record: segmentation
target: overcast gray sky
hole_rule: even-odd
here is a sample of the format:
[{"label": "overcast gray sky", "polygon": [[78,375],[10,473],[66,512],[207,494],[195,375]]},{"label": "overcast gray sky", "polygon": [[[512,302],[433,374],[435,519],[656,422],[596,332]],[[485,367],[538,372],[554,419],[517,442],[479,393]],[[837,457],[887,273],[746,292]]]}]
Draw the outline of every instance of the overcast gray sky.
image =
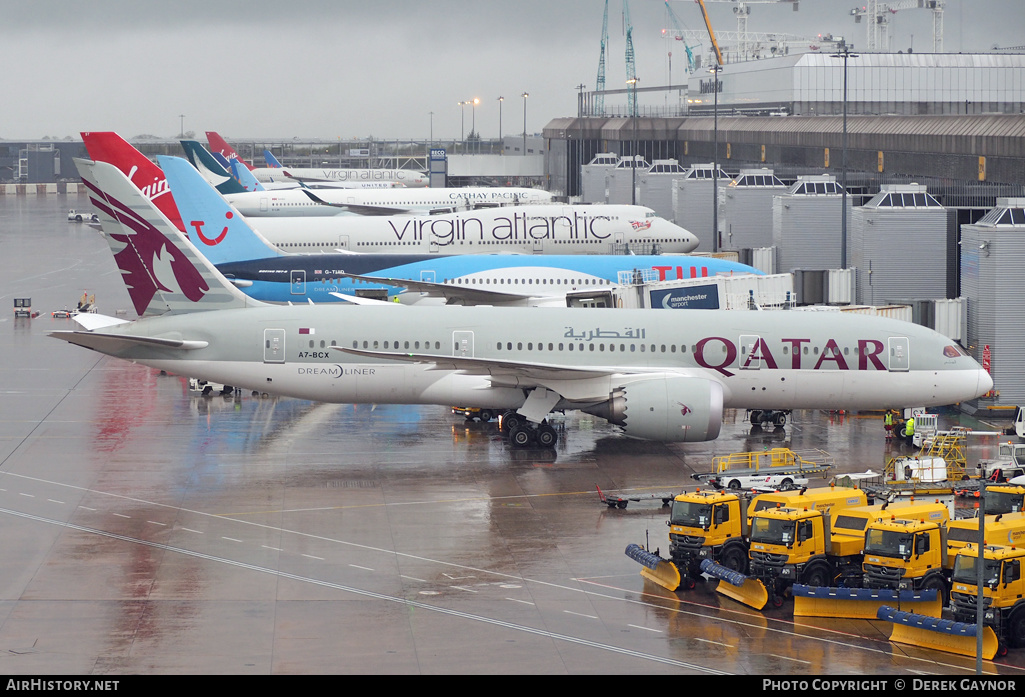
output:
[{"label": "overcast gray sky", "polygon": [[[115,130],[127,137],[146,133],[169,138],[178,133],[181,113],[187,131],[217,130],[229,138],[360,137],[427,139],[433,126],[433,138],[455,138],[475,124],[483,138],[499,135],[499,96],[506,97],[501,110],[503,134],[523,132],[525,91],[527,131],[536,133],[553,118],[576,115],[576,85],[595,88],[604,0],[299,0],[173,0],[159,3],[142,0],[0,0],[0,40],[6,59],[1,75],[0,139],[76,136],[82,130]],[[1025,0],[946,0],[945,51],[986,52],[993,46],[1025,45]],[[748,31],[845,35],[857,47],[865,44],[865,24],[855,24],[849,12],[857,0],[801,0],[797,13],[787,4],[752,4]],[[673,51],[673,83],[683,79],[683,48],[661,39],[667,20],[663,0],[630,1],[638,79],[646,86],[668,83],[668,51]],[[912,9],[895,14],[891,24],[894,48],[926,53],[931,47],[932,13]],[[625,81],[622,0],[610,0],[607,88],[619,88]],[[733,4],[706,0],[716,30],[736,30]],[[689,0],[670,2],[687,29],[704,30],[698,6]],[[476,109],[458,107],[458,101],[480,98]]]}]

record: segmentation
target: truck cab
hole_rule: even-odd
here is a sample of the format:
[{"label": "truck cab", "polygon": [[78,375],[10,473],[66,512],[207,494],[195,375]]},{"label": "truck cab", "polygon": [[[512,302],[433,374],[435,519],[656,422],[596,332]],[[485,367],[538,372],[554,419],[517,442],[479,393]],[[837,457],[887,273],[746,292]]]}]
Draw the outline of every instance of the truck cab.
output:
[{"label": "truck cab", "polygon": [[[1022,575],[1025,550],[1013,547],[986,546],[983,553],[983,624],[992,627],[1003,647],[1025,647],[1025,580]],[[975,623],[977,604],[978,575],[980,560],[977,546],[966,546],[956,556],[952,579],[951,604],[955,621]]]},{"label": "truck cab", "polygon": [[746,535],[747,530],[746,519],[742,512],[741,497],[737,494],[714,490],[700,491],[679,494],[673,501],[668,524],[670,531],[670,557],[677,568],[688,573],[692,579],[700,576],[700,562],[704,559],[710,559],[733,570],[746,574],[748,558]]}]

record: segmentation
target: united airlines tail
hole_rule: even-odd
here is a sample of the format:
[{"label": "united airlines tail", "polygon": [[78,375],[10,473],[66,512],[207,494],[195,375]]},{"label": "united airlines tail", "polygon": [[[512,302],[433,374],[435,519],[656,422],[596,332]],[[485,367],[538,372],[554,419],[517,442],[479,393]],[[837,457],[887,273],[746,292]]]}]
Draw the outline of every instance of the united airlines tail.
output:
[{"label": "united airlines tail", "polygon": [[165,174],[186,226],[189,238],[212,264],[280,256],[282,252],[249,226],[241,214],[218,194],[188,162],[181,158],[166,156],[158,156],[158,161]]},{"label": "united airlines tail", "polygon": [[222,194],[230,194],[246,192],[246,188],[241,184],[214,158],[212,154],[197,141],[189,140],[180,141],[188,159],[204,178]]},{"label": "united airlines tail", "polygon": [[116,166],[103,162],[76,159],[75,164],[90,194],[91,202],[98,211],[109,244],[137,313],[142,316],[259,306],[264,304],[250,298],[229,283],[217,270],[132,183]]},{"label": "united airlines tail", "polygon": [[118,168],[160,211],[178,229],[184,232],[185,228],[162,171],[148,158],[114,132],[81,132],[83,140],[92,161],[108,163]]}]

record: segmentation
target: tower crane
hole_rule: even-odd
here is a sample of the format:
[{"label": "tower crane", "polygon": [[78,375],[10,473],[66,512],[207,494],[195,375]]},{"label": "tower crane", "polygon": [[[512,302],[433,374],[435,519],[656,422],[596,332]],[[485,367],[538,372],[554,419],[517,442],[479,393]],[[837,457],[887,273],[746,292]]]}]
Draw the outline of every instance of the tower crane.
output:
[{"label": "tower crane", "polygon": [[632,39],[632,26],[629,13],[628,0],[623,0],[623,16],[626,42],[625,57],[627,81],[631,88],[629,94],[628,110],[630,114],[635,115],[637,110],[635,55]]},{"label": "tower crane", "polygon": [[751,11],[749,5],[754,4],[760,4],[779,3],[783,2],[791,4],[794,11],[797,11],[799,7],[799,0],[706,0],[709,2],[729,3],[733,5],[733,11],[737,18],[737,34],[739,38],[738,53],[746,59],[749,51],[748,28],[748,18]]},{"label": "tower crane", "polygon": [[604,115],[604,94],[606,82],[605,73],[605,68],[606,52],[608,41],[608,0],[605,0],[605,4],[599,62],[596,83],[595,115],[601,116]]},{"label": "tower crane", "polygon": [[878,0],[867,0],[863,7],[856,7],[849,12],[857,24],[867,17],[866,29],[867,33],[866,47],[868,51],[879,51],[884,52],[889,50],[889,25],[891,16],[902,10],[911,9],[927,9],[933,12],[933,52],[943,52],[943,14],[945,3],[941,0],[896,0],[889,2]]},{"label": "tower crane", "polygon": [[669,20],[673,27],[672,31],[664,29],[662,31],[663,36],[669,36],[674,39],[683,43],[687,58],[688,70],[692,74],[699,68],[692,47],[687,43],[685,31],[679,18],[673,10],[667,0],[665,0],[665,5]]}]

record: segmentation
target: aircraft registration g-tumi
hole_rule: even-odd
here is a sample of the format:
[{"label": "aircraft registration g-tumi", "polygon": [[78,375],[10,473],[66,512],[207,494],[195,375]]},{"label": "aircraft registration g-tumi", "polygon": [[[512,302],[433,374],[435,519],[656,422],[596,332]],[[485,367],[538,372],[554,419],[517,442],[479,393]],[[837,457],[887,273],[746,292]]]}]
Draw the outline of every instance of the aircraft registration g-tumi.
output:
[{"label": "aircraft registration g-tumi", "polygon": [[704,441],[718,437],[725,408],[859,409],[948,404],[977,397],[992,388],[992,379],[968,354],[944,336],[915,324],[872,316],[784,311],[642,310],[558,308],[406,307],[397,304],[270,306],[254,301],[229,284],[114,166],[77,161],[82,177],[99,199],[96,204],[104,226],[120,224],[124,233],[107,235],[140,319],[132,321],[94,315],[79,315],[84,331],[54,331],[51,336],[143,365],[237,387],[305,399],[342,403],[467,404],[510,412],[513,443],[554,444],[555,432],[544,420],[553,408],[581,409],[620,425],[628,436],[661,441]]},{"label": "aircraft registration g-tumi", "polygon": [[350,169],[278,167],[254,168],[244,161],[232,147],[217,132],[206,132],[211,151],[220,153],[226,160],[237,159],[250,168],[256,179],[262,182],[270,182],[286,180],[296,180],[318,182],[398,182],[407,187],[425,187],[429,185],[429,177],[420,171],[399,168],[393,169],[366,169],[358,168]]},{"label": "aircraft registration g-tumi", "polygon": [[445,300],[450,304],[566,305],[566,293],[616,285],[621,274],[661,279],[692,278],[721,274],[760,274],[750,266],[720,259],[674,255],[639,256],[629,255],[538,255],[480,254],[439,255],[363,254],[285,254],[265,241],[225,198],[218,194],[195,168],[179,157],[157,156],[189,235],[206,258],[250,297],[271,302],[337,302],[353,295],[378,296],[384,293],[409,304]]}]

